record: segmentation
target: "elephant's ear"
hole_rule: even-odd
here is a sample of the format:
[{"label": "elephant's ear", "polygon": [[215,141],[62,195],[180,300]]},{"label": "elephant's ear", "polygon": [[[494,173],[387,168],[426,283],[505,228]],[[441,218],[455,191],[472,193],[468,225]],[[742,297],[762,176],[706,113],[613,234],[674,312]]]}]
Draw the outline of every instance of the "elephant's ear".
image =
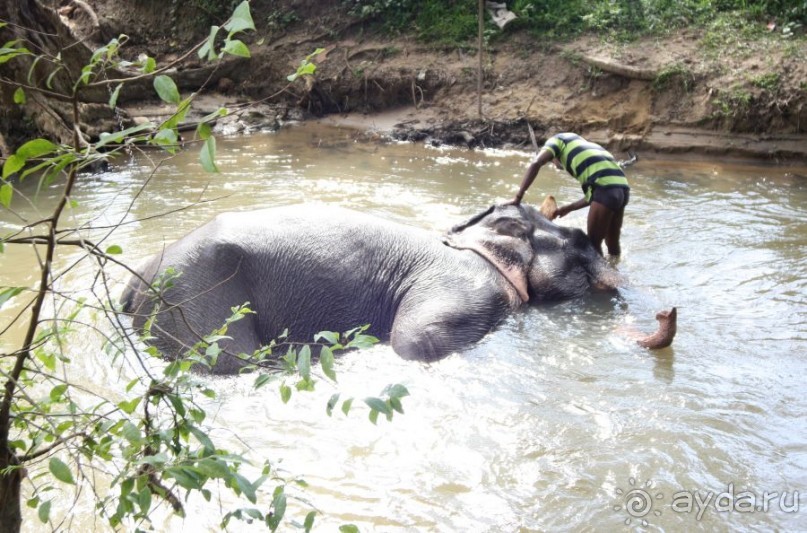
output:
[{"label": "elephant's ear", "polygon": [[484,212],[453,228],[444,238],[445,244],[457,249],[473,250],[485,259],[498,270],[515,289],[522,303],[529,301],[528,281],[529,268],[534,254],[530,241],[531,234],[534,229],[530,221],[523,216],[523,209],[513,206],[493,206]]}]

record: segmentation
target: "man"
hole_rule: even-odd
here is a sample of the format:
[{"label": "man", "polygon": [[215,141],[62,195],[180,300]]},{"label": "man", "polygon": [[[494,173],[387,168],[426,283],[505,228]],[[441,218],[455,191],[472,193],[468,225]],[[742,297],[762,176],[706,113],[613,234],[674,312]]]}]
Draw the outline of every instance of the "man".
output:
[{"label": "man", "polygon": [[562,217],[571,212],[590,205],[587,223],[587,233],[596,250],[602,255],[602,243],[604,239],[610,255],[619,256],[621,252],[620,243],[620,236],[624,210],[629,200],[629,187],[628,182],[621,168],[612,155],[599,145],[591,142],[574,133],[560,133],[548,139],[533,163],[528,167],[517,195],[510,203],[518,205],[543,165],[554,160],[557,167],[562,167],[580,182],[585,196],[577,201],[559,208],[551,218]]}]

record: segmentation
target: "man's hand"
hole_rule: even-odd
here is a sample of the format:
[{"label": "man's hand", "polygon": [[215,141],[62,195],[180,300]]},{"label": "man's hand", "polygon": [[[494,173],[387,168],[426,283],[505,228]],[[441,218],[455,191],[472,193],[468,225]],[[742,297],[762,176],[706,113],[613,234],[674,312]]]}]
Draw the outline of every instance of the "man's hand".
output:
[{"label": "man's hand", "polygon": [[519,206],[522,200],[522,198],[521,197],[517,195],[511,200],[505,202],[499,205],[506,206],[510,205]]}]

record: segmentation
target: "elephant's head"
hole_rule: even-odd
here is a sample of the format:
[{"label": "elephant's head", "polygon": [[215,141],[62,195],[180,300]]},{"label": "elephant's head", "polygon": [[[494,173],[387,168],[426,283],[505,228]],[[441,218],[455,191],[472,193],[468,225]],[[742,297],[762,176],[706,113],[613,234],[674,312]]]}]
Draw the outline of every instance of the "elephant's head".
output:
[{"label": "elephant's head", "polygon": [[533,206],[496,205],[452,228],[445,236],[445,243],[453,248],[473,250],[493,264],[514,287],[523,301],[539,302],[565,299],[580,296],[591,288],[609,290],[615,289],[620,283],[619,275],[595,249],[582,230],[555,225]]}]

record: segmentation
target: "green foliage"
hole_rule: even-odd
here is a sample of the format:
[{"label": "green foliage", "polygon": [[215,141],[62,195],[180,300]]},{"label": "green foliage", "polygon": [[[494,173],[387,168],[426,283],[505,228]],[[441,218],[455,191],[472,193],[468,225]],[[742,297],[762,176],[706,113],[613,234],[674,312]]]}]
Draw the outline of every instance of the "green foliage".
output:
[{"label": "green foliage", "polygon": [[458,0],[450,2],[439,0],[345,0],[345,4],[350,14],[365,20],[376,22],[386,31],[398,32],[414,30],[421,40],[444,45],[462,45],[477,35],[478,24],[477,20],[478,4],[477,0]]},{"label": "green foliage", "polygon": [[382,21],[382,25],[385,29],[392,30],[399,30],[404,29],[413,21],[417,11],[423,2],[419,0],[345,0],[344,3],[351,15],[367,20],[377,19]]},{"label": "green foliage", "polygon": [[717,96],[711,101],[714,108],[713,116],[717,118],[734,119],[744,116],[748,113],[752,100],[752,95],[742,87],[736,86],[726,91],[718,91]]},{"label": "green foliage", "polygon": [[660,71],[653,82],[653,88],[658,91],[667,89],[674,85],[680,86],[685,92],[689,92],[694,84],[695,78],[693,72],[687,67],[680,63],[674,63],[667,66]]},{"label": "green foliage", "polygon": [[283,10],[274,10],[266,17],[266,27],[271,32],[277,32],[285,30],[287,27],[300,20],[298,15],[292,10],[287,11]]},{"label": "green foliage", "polygon": [[750,79],[751,84],[759,88],[772,92],[776,92],[780,85],[781,79],[779,73],[764,73]]},{"label": "green foliage", "polygon": [[[507,28],[525,29],[544,39],[568,37],[583,32],[593,32],[625,38],[632,38],[643,34],[664,33],[673,29],[693,26],[709,26],[716,20],[721,18],[739,26],[752,26],[759,30],[761,23],[775,18],[784,37],[803,32],[803,25],[807,23],[807,3],[803,0],[525,0],[512,0],[507,7],[518,16]],[[345,0],[344,4],[351,15],[379,24],[385,31],[408,31],[412,28],[422,40],[444,44],[461,45],[475,37],[477,29],[477,2],[473,0],[458,0],[451,2],[435,0]]]},{"label": "green foliage", "polygon": [[177,87],[173,79],[165,75],[159,75],[155,77],[153,82],[155,90],[160,98],[166,103],[179,105],[180,101],[180,95]]},{"label": "green foliage", "polygon": [[[213,368],[222,352],[219,343],[227,337],[230,325],[252,313],[246,303],[231,310],[231,316],[175,361],[166,362],[154,346],[143,349],[122,326],[108,288],[107,262],[119,262],[124,250],[117,244],[97,245],[83,238],[65,242],[75,235],[91,235],[93,227],[69,228],[62,211],[73,203],[71,196],[80,169],[136,143],[150,143],[172,154],[177,148],[178,128],[193,104],[193,95],[184,98],[173,80],[148,56],[135,63],[121,59],[119,52],[129,39],[121,35],[95,51],[86,66],[74,73],[58,56],[38,55],[34,61],[47,69],[43,88],[27,85],[14,91],[14,102],[24,104],[27,93],[50,89],[56,72],[72,80],[62,99],[73,104],[73,124],[81,123],[79,95],[86,88],[108,88],[112,108],[126,80],[107,81],[110,67],[137,67],[141,77],[151,77],[156,95],[176,109],[171,117],[159,124],[147,123],[100,135],[98,140],[78,139],[66,146],[40,137],[26,142],[4,161],[0,186],[0,205],[8,209],[16,199],[12,177],[21,182],[32,174],[38,176],[40,187],[63,179],[63,192],[51,216],[28,226],[32,236],[4,235],[0,245],[37,245],[42,279],[37,287],[0,287],[0,306],[21,295],[31,295],[30,332],[19,349],[0,358],[4,410],[0,414],[0,460],[0,477],[23,467],[32,483],[27,504],[43,523],[51,523],[55,504],[70,499],[51,496],[69,490],[95,494],[98,514],[113,528],[124,530],[154,529],[149,516],[160,503],[167,502],[181,516],[186,497],[195,492],[210,502],[214,486],[231,492],[247,506],[223,511],[222,528],[233,519],[261,523],[273,531],[292,521],[286,516],[288,483],[304,486],[302,480],[288,480],[268,463],[252,466],[239,450],[224,449],[217,441],[205,408],[218,392],[193,370]],[[285,335],[245,357],[245,370],[256,373],[255,388],[276,384],[284,402],[290,401],[293,391],[311,391],[321,379],[334,386],[337,378],[335,352],[370,346],[377,342],[363,326],[344,333],[320,332],[309,346],[289,342]],[[137,368],[139,373],[108,398],[70,381],[76,339],[90,344],[100,334],[102,347],[123,376],[127,368]],[[81,246],[86,260],[95,267],[92,303],[55,289],[52,283],[68,271],[56,271],[52,259],[62,246]],[[237,35],[254,28],[248,2],[241,2],[223,27],[214,27],[200,49],[199,58],[215,61],[225,54],[247,57],[250,51]],[[374,424],[380,413],[391,419],[394,412],[403,413],[401,399],[409,393],[403,385],[391,385],[364,402]],[[209,123],[228,111],[220,109],[203,118],[195,130],[202,146],[199,160],[207,170],[215,171],[215,141]],[[0,47],[0,64],[33,56],[21,41],[12,41]],[[152,288],[158,297],[175,283],[181,273],[168,269],[157,278]],[[329,416],[336,406],[347,416],[353,406],[353,398],[340,399],[338,392],[325,405]],[[319,51],[306,57],[298,76],[309,76],[316,70],[311,60]],[[306,532],[313,528],[316,512],[310,511],[301,524]],[[143,341],[149,342],[155,314],[145,323]],[[160,362],[156,369],[143,360],[149,356]],[[262,498],[266,486],[271,487],[271,500]],[[4,510],[20,502],[3,501]],[[103,475],[103,491],[94,486]]]},{"label": "green foliage", "polygon": [[5,43],[0,49],[0,64],[5,63],[17,57],[22,56],[33,55],[30,51],[21,44],[19,40],[15,40]]},{"label": "green foliage", "polygon": [[445,45],[461,44],[475,38],[478,32],[477,2],[473,0],[458,0],[454,2],[445,2],[437,0],[427,0],[419,6],[414,22],[419,37],[425,41]]},{"label": "green foliage", "polygon": [[[206,59],[209,61],[219,58],[224,53],[241,57],[250,57],[250,53],[248,48],[242,41],[232,38],[239,33],[248,30],[255,30],[255,26],[249,10],[249,6],[247,2],[242,2],[235,10],[230,18],[223,27],[212,26],[206,41],[197,53],[200,59]],[[222,29],[228,32],[223,39],[223,44],[217,52],[216,48],[217,38],[219,37],[219,33]]]},{"label": "green foliage", "polygon": [[598,31],[618,30],[624,32],[640,32],[646,29],[645,11],[641,0],[614,0],[612,1],[603,1],[594,3],[589,12],[580,16],[586,28]]},{"label": "green foliage", "polygon": [[681,28],[706,23],[714,14],[714,9],[711,0],[656,0],[645,3],[643,29],[652,32],[663,33],[672,29]]},{"label": "green foliage", "polygon": [[[729,25],[747,30],[753,28],[756,35],[761,35],[763,23],[776,18],[781,36],[788,37],[801,33],[807,20],[807,2],[780,0],[561,0],[512,0],[507,7],[518,16],[506,29],[525,29],[546,40],[569,37],[584,32],[592,32],[624,39],[631,39],[646,34],[662,34],[676,28],[699,26],[713,27],[716,20],[728,21]],[[473,0],[460,0],[449,2],[434,0],[345,0],[344,4],[352,15],[381,26],[382,30],[399,32],[414,31],[421,40],[446,45],[465,45],[477,35],[477,2]],[[715,45],[722,38],[731,37],[731,33],[713,34],[709,37]],[[499,30],[488,25],[486,38],[497,35]]]},{"label": "green foliage", "polygon": [[188,3],[193,6],[192,12],[196,14],[196,19],[194,22],[201,28],[207,27],[224,19],[239,5],[243,3],[238,0],[192,0]]},{"label": "green foliage", "polygon": [[590,4],[582,0],[516,0],[512,3],[511,10],[519,17],[511,23],[510,27],[527,29],[539,36],[549,38],[572,35],[581,32],[584,28],[582,18],[586,13]]},{"label": "green foliage", "polygon": [[730,54],[736,56],[742,56],[748,52],[750,44],[762,35],[762,26],[753,23],[748,19],[728,14],[720,14],[706,24],[706,31],[701,41],[702,46],[707,54],[714,57],[724,54]]},{"label": "green foliage", "polygon": [[[252,480],[244,476],[243,470],[250,465],[243,456],[217,446],[205,424],[206,416],[204,406],[197,401],[196,394],[214,400],[217,394],[189,371],[196,365],[215,366],[219,341],[226,337],[228,326],[252,312],[245,306],[238,306],[220,328],[212,332],[180,358],[166,366],[160,379],[140,378],[129,384],[127,390],[145,390],[117,404],[122,415],[117,421],[111,420],[96,425],[97,448],[104,454],[116,453],[128,462],[112,485],[119,490],[111,492],[98,506],[113,526],[123,525],[128,518],[147,521],[153,495],[167,497],[167,489],[201,493],[206,499],[210,499],[209,484],[216,482],[254,505],[260,505],[258,489],[269,481],[275,485],[268,508],[244,507],[227,512],[222,518],[222,527],[227,527],[232,519],[263,523],[274,532],[284,520],[286,509],[285,488],[290,481],[265,463],[260,476]],[[280,383],[281,393],[292,390],[286,383],[295,381],[297,391],[313,390],[315,385],[311,363],[311,350],[308,345],[288,347],[281,372],[259,373],[254,388],[260,388],[270,382]],[[320,358],[323,369],[331,365],[325,376],[335,380],[331,350],[344,349],[356,344],[371,343],[375,340],[363,334],[364,328],[358,328],[342,335],[328,332],[319,333],[318,338],[334,341],[328,349],[332,359]],[[261,370],[274,350],[285,343],[274,342],[258,351],[244,370]],[[159,278],[157,284],[160,292],[171,285],[179,274],[170,272]],[[393,385],[384,390],[394,391],[389,395],[393,402],[407,395],[401,385]],[[309,512],[305,519],[305,530],[312,529],[315,513]],[[132,417],[139,405],[143,408],[146,417]],[[66,480],[65,468],[61,466],[56,479]]]},{"label": "green foliage", "polygon": [[316,50],[304,58],[294,74],[287,76],[288,81],[293,82],[299,78],[308,77],[313,76],[317,69],[316,65],[313,61],[315,57],[324,52],[325,48],[317,48]]}]

